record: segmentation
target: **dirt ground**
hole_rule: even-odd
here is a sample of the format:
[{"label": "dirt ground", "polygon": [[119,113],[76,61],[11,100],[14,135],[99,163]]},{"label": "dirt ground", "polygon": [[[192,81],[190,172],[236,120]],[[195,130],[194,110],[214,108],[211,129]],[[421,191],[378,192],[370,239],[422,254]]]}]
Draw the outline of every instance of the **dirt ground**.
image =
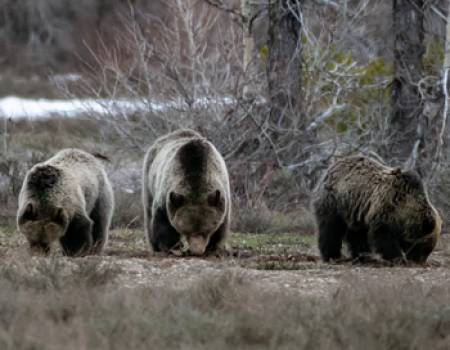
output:
[{"label": "dirt ground", "polygon": [[[260,291],[267,289],[297,293],[314,296],[328,296],[333,294],[347,283],[348,279],[357,279],[363,281],[382,281],[386,284],[391,283],[401,284],[413,282],[430,288],[447,284],[450,278],[450,272],[449,268],[436,266],[411,268],[399,267],[368,267],[344,265],[327,265],[320,262],[303,262],[298,265],[298,270],[260,270],[245,266],[246,262],[235,259],[223,260],[189,259],[175,258],[158,258],[152,257],[147,259],[141,258],[135,258],[116,260],[114,263],[119,265],[122,272],[119,276],[117,283],[131,287],[138,285],[167,286],[173,288],[184,289],[196,285],[198,281],[206,276],[218,276],[226,270],[238,274],[249,282],[256,285]],[[105,256],[105,261],[112,263],[114,258]]]},{"label": "dirt ground", "polygon": [[[426,288],[432,288],[447,284],[450,278],[448,242],[450,244],[450,237],[444,236],[444,239],[430,258],[427,266],[392,267],[382,266],[365,266],[348,263],[342,264],[326,264],[320,261],[318,253],[314,247],[302,246],[298,251],[286,250],[282,247],[269,248],[265,251],[258,249],[242,249],[240,255],[226,258],[183,258],[152,256],[145,257],[119,258],[112,256],[106,256],[105,261],[118,264],[124,273],[120,274],[118,282],[130,286],[138,284],[146,284],[162,286],[169,285],[175,288],[183,289],[196,284],[200,278],[210,275],[219,275],[225,271],[229,271],[243,276],[245,280],[255,285],[260,289],[280,290],[314,296],[330,296],[348,283],[349,279],[363,281],[402,284],[406,285],[412,282]],[[234,250],[240,249],[235,246]]]},{"label": "dirt ground", "polygon": [[[236,234],[231,238],[231,256],[198,258],[192,257],[177,257],[151,253],[146,250],[146,243],[140,230],[116,230],[111,233],[108,245],[103,255],[79,258],[70,258],[58,256],[58,260],[68,267],[67,271],[81,263],[93,262],[118,271],[114,280],[117,286],[132,288],[141,286],[146,287],[167,287],[178,290],[190,289],[207,276],[217,277],[225,273],[232,273],[253,285],[259,290],[299,293],[305,296],[330,296],[349,283],[348,280],[364,282],[368,284],[379,282],[386,285],[415,285],[421,288],[429,289],[446,285],[450,279],[450,237],[445,234],[425,266],[400,266],[392,267],[380,265],[362,265],[349,263],[329,264],[321,262],[315,243],[315,236],[307,235],[303,236],[291,234],[271,235],[258,235]],[[18,253],[26,255],[26,241],[15,232],[9,231],[2,234],[3,239],[0,248],[0,260],[7,263],[15,260]],[[49,258],[32,258],[38,260]]]}]

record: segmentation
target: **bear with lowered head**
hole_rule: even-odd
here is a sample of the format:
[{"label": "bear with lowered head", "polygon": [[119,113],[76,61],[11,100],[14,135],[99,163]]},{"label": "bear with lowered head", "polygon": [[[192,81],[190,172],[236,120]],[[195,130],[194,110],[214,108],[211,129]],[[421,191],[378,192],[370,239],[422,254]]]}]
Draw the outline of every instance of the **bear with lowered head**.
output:
[{"label": "bear with lowered head", "polygon": [[78,149],[64,149],[46,161],[33,166],[26,174],[19,197],[19,206],[17,214],[17,223],[19,231],[27,238],[32,252],[48,254],[55,242],[59,242],[64,254],[74,256],[100,253],[106,244],[114,206],[114,200],[112,187],[108,179],[102,163],[93,155]]},{"label": "bear with lowered head", "polygon": [[213,144],[196,132],[188,129],[182,129],[157,139],[147,152],[144,161],[142,194],[144,213],[144,227],[146,236],[153,251],[159,251],[181,255],[192,255],[199,256],[210,253],[224,251],[224,244],[229,232],[231,209],[231,197],[228,171],[223,158]]},{"label": "bear with lowered head", "polygon": [[374,253],[384,260],[393,263],[411,261],[417,263],[424,263],[434,248],[440,236],[442,220],[438,212],[432,204],[422,181],[417,173],[389,167],[373,159],[363,156],[354,156],[341,159],[332,164],[315,190],[312,204],[318,231],[318,242],[321,255],[324,261],[340,260],[343,241],[347,244],[352,260],[361,262],[371,261]]}]

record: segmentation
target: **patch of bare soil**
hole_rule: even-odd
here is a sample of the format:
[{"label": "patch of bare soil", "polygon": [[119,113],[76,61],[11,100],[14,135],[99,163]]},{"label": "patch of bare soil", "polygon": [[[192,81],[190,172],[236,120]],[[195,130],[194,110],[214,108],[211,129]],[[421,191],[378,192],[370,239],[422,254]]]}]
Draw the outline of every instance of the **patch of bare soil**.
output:
[{"label": "patch of bare soil", "polygon": [[[217,261],[202,259],[172,258],[150,258],[146,259],[132,258],[115,262],[122,269],[116,282],[130,287],[146,285],[153,286],[168,286],[178,289],[189,288],[205,276],[218,276],[226,271],[241,275],[247,281],[255,284],[262,289],[275,289],[317,296],[326,296],[334,293],[344,284],[348,278],[356,278],[362,281],[381,281],[385,284],[403,284],[412,281],[430,288],[448,283],[450,276],[450,269],[441,267],[417,267],[413,268],[403,267],[387,267],[383,268],[345,265],[331,265],[315,262],[305,262],[300,270],[260,270],[242,267],[237,260]],[[110,257],[105,257],[105,261],[112,261]]]},{"label": "patch of bare soil", "polygon": [[[301,248],[290,247],[281,249],[233,249],[231,254],[224,256],[211,256],[203,258],[187,257],[178,257],[152,253],[148,251],[142,238],[132,239],[124,239],[112,237],[103,255],[78,258],[57,257],[58,264],[66,266],[60,271],[72,271],[82,265],[97,265],[117,271],[113,281],[116,285],[129,288],[142,287],[159,287],[182,290],[191,288],[206,278],[219,277],[224,274],[233,274],[255,286],[256,290],[289,293],[296,293],[306,296],[331,296],[343,287],[349,285],[349,281],[356,281],[369,284],[380,283],[387,288],[391,286],[412,285],[427,289],[445,286],[450,279],[450,238],[446,235],[432,254],[426,266],[396,266],[392,267],[380,264],[359,265],[349,262],[337,264],[323,263],[320,259],[317,249],[305,247]],[[0,260],[9,264],[22,261],[28,256],[24,238],[7,247],[0,246]],[[35,258],[44,261],[49,258]],[[16,258],[23,255],[24,259]]]},{"label": "patch of bare soil", "polygon": [[[315,296],[329,296],[336,292],[350,280],[357,280],[363,283],[380,282],[388,288],[391,285],[409,285],[411,281],[420,288],[432,288],[445,285],[450,278],[450,256],[448,245],[449,240],[446,236],[437,249],[431,256],[426,266],[396,266],[392,267],[380,264],[362,265],[354,264],[350,262],[338,264],[327,264],[322,262],[315,250],[304,252],[267,252],[263,253],[250,250],[235,251],[231,256],[198,258],[190,257],[180,257],[152,254],[144,250],[125,251],[114,247],[107,250],[102,258],[103,263],[119,267],[120,271],[115,283],[128,287],[146,286],[167,287],[178,289],[190,288],[206,276],[216,277],[224,273],[234,273],[261,290],[269,290]],[[100,257],[89,257],[83,259],[97,259]]]}]

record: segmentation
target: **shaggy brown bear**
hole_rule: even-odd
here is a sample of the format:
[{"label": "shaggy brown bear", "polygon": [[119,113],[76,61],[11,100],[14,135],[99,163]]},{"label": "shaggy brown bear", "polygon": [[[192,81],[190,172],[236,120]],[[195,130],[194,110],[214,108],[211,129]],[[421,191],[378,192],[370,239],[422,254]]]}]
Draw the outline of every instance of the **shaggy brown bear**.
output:
[{"label": "shaggy brown bear", "polygon": [[112,187],[107,177],[103,166],[93,155],[77,149],[67,149],[61,151],[47,161],[35,165],[27,173],[19,197],[19,207],[17,217],[18,230],[25,235],[33,252],[49,253],[52,243],[59,240],[63,253],[70,256],[101,252],[107,240],[114,204]]},{"label": "shaggy brown bear", "polygon": [[171,252],[175,254],[187,253],[198,256],[224,248],[224,241],[229,231],[231,208],[230,188],[227,168],[223,159],[212,143],[194,131],[185,129],[173,132],[156,140],[146,153],[143,170],[143,189],[144,226],[146,235],[150,244],[154,251]]},{"label": "shaggy brown bear", "polygon": [[374,252],[380,255],[382,259],[392,262],[409,261],[424,263],[435,246],[440,234],[442,221],[437,211],[430,202],[427,192],[418,174],[412,171],[404,171],[386,166],[372,159],[362,156],[355,156],[342,159],[330,166],[321,182],[316,189],[313,207],[317,223],[319,248],[324,261],[341,259],[342,242],[346,241],[353,260],[364,262]]}]

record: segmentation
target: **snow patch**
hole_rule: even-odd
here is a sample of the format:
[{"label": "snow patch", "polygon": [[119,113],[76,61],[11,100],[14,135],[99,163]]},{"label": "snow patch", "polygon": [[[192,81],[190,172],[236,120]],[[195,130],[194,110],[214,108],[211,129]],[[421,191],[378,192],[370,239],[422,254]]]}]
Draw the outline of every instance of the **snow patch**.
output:
[{"label": "snow patch", "polygon": [[149,104],[139,100],[121,100],[99,99],[77,99],[61,100],[39,99],[26,99],[13,96],[11,96],[0,99],[0,116],[8,118],[17,119],[23,118],[34,119],[49,117],[55,114],[70,117],[75,117],[85,113],[93,113],[105,115],[109,114],[130,113],[151,109],[156,110],[161,110],[167,107],[163,104],[153,103]]},{"label": "snow patch", "polygon": [[[0,117],[16,119],[26,118],[29,119],[36,119],[47,118],[56,115],[68,117],[76,117],[88,113],[94,113],[100,115],[110,115],[131,114],[136,112],[155,111],[163,111],[172,108],[187,108],[187,104],[181,100],[177,101],[161,102],[150,101],[145,99],[75,99],[60,100],[56,99],[29,99],[13,96],[9,96],[0,99]],[[223,104],[228,105],[235,102],[234,98],[226,97],[213,98],[209,97],[201,97],[196,99],[190,107],[200,107],[204,108],[218,104]]]}]

